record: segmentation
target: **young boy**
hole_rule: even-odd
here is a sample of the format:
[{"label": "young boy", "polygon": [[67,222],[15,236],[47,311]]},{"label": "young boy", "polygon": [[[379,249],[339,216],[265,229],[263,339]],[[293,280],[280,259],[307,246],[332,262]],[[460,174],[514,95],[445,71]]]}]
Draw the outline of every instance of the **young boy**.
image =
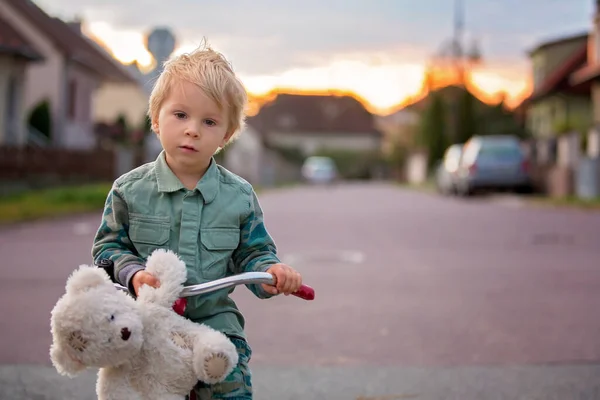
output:
[{"label": "young boy", "polygon": [[[263,214],[256,195],[250,184],[215,163],[213,155],[230,141],[243,125],[247,94],[226,59],[217,52],[207,47],[172,58],[164,66],[164,70],[156,82],[149,101],[149,113],[153,130],[159,137],[163,150],[156,161],[141,166],[118,178],[108,195],[101,223],[94,240],[92,254],[94,260],[109,259],[114,262],[116,279],[137,294],[140,287],[145,284],[155,287],[160,284],[155,277],[144,271],[144,261],[154,249],[163,248],[176,252],[187,265],[187,285],[192,285],[248,271],[266,271],[275,277],[276,286],[264,285],[248,285],[258,298],[267,298],[281,293],[288,295],[298,290],[302,282],[300,274],[290,267],[281,263],[276,254],[276,247],[263,222]],[[212,294],[189,298],[185,316],[194,321],[205,324],[226,333],[238,349],[239,364],[223,383],[209,386],[199,382],[194,392],[198,399],[252,399],[251,375],[248,368],[251,352],[244,331],[244,318],[229,295],[231,291],[222,290]]]}]

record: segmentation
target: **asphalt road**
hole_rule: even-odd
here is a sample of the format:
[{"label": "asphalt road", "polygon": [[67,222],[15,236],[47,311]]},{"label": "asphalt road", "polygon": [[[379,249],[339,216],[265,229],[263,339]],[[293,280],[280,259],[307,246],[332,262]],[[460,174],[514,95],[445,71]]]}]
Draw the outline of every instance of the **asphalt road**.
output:
[{"label": "asphalt road", "polygon": [[[600,213],[532,208],[514,200],[491,201],[487,199],[463,200],[442,198],[385,184],[358,184],[327,188],[298,187],[270,192],[260,196],[269,229],[276,239],[282,258],[302,272],[306,283],[317,289],[316,301],[306,302],[291,296],[262,301],[242,287],[233,294],[247,319],[247,330],[254,353],[252,363],[257,399],[570,399],[600,399],[600,268]],[[48,362],[49,311],[63,291],[67,276],[78,264],[91,262],[89,248],[99,218],[97,214],[0,229],[0,399],[94,399],[93,371],[73,380],[58,376]]]}]

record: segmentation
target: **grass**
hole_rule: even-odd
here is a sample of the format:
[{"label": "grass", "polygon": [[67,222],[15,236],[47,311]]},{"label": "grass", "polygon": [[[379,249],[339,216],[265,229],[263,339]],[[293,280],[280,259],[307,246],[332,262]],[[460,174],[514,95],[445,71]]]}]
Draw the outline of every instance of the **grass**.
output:
[{"label": "grass", "polygon": [[28,191],[12,196],[0,197],[0,224],[12,223],[73,214],[76,213],[100,210],[104,205],[111,183],[100,183],[68,187]]},{"label": "grass", "polygon": [[436,193],[437,189],[434,181],[429,179],[424,182],[419,184],[414,183],[398,182],[397,183],[399,186],[408,189],[418,190],[419,191],[429,193]]},{"label": "grass", "polygon": [[573,208],[585,210],[600,210],[600,198],[592,199],[589,200],[573,197],[555,198],[535,196],[530,199],[531,204],[535,205],[558,208]]}]

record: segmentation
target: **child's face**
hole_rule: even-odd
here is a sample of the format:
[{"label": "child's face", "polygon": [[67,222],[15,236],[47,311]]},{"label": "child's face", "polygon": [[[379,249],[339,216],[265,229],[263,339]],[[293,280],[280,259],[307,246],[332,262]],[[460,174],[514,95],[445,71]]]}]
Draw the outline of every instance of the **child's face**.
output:
[{"label": "child's face", "polygon": [[217,149],[224,146],[231,135],[227,133],[228,127],[226,110],[220,110],[216,103],[206,96],[202,90],[194,84],[184,81],[175,84],[161,106],[156,124],[158,128],[157,133],[166,154],[167,163],[175,173],[203,173],[208,166],[211,158]]}]

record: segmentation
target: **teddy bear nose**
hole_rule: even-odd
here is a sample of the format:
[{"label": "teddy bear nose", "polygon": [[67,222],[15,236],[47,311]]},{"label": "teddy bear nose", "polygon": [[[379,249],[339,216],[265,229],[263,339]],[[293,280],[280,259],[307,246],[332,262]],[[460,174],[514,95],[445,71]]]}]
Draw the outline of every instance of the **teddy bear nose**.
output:
[{"label": "teddy bear nose", "polygon": [[127,328],[122,328],[121,331],[121,338],[126,341],[128,340],[131,335],[131,331]]}]

